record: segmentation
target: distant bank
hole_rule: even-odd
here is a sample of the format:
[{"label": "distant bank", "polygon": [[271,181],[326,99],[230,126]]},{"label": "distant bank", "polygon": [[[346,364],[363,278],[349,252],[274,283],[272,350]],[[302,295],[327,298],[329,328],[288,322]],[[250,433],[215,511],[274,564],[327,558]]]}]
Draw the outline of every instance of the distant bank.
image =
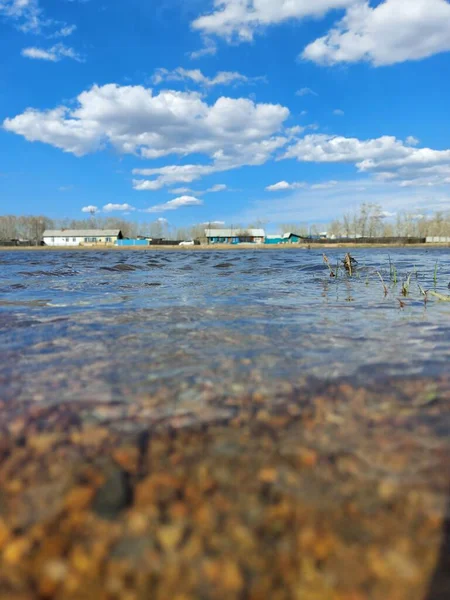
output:
[{"label": "distant bank", "polygon": [[309,243],[272,245],[268,244],[206,244],[191,246],[167,245],[125,246],[106,245],[80,246],[72,246],[68,247],[60,246],[6,246],[0,245],[0,251],[11,251],[24,252],[28,251],[47,252],[59,251],[80,252],[86,251],[90,252],[119,251],[174,251],[185,252],[226,250],[231,251],[243,251],[247,250],[270,251],[278,250],[289,251],[296,250],[344,248],[417,248],[429,249],[432,248],[450,248],[450,242],[432,243],[384,243],[326,242],[311,242]]}]

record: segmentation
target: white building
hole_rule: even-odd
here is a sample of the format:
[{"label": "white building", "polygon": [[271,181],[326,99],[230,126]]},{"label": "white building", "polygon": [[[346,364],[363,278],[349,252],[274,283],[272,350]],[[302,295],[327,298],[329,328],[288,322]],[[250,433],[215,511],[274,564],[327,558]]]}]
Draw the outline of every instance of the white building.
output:
[{"label": "white building", "polygon": [[85,230],[79,230],[64,229],[60,230],[46,230],[43,234],[43,241],[46,246],[64,246],[97,245],[106,245],[113,244],[119,239],[123,238],[122,232],[118,229],[114,230],[103,230],[99,229]]}]

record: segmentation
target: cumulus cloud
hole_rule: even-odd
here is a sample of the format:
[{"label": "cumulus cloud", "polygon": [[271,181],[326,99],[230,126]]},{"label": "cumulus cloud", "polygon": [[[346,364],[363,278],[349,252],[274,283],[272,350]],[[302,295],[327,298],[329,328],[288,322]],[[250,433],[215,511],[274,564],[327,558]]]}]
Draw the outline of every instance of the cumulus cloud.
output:
[{"label": "cumulus cloud", "polygon": [[81,209],[81,212],[86,213],[94,213],[99,212],[99,211],[98,207],[93,205],[88,205],[90,206],[86,206]]},{"label": "cumulus cloud", "polygon": [[371,8],[368,1],[353,0],[349,5],[343,19],[339,22],[324,36],[317,39],[306,47],[302,54],[304,58],[320,64],[352,63],[366,60],[376,66],[389,65],[405,61],[422,59],[438,53],[450,50],[450,3],[446,0],[387,0]]},{"label": "cumulus cloud", "polygon": [[103,206],[103,211],[106,212],[125,211],[129,212],[130,211],[134,211],[135,209],[134,207],[129,204],[126,203],[122,204],[109,203]]},{"label": "cumulus cloud", "polygon": [[53,62],[58,62],[64,58],[69,58],[79,62],[83,62],[83,58],[72,48],[68,47],[61,43],[59,43],[48,49],[46,49],[35,47],[30,47],[24,48],[21,52],[22,56],[33,59],[42,60]]},{"label": "cumulus cloud", "polygon": [[302,20],[313,17],[319,18],[336,9],[346,10],[345,16],[333,26],[326,35],[315,40],[304,49],[300,57],[322,64],[333,64],[347,62],[368,61],[376,66],[393,64],[399,62],[422,59],[450,49],[450,5],[448,0],[385,0],[381,2],[374,0],[305,0],[214,0],[212,12],[203,15],[192,22],[192,27],[205,35],[214,35],[222,37],[229,41],[252,41],[256,32],[263,31],[266,27],[290,20]]},{"label": "cumulus cloud", "polygon": [[212,13],[201,16],[192,23],[192,27],[206,35],[211,34],[221,36],[228,40],[251,41],[255,32],[268,26],[281,23],[288,20],[322,16],[331,9],[344,8],[355,2],[354,0],[302,0],[214,0],[214,8]]},{"label": "cumulus cloud", "polygon": [[156,205],[147,209],[145,209],[141,212],[153,213],[162,212],[170,210],[176,210],[183,207],[190,206],[198,206],[203,204],[203,201],[195,197],[186,195],[185,196],[181,196],[162,204]]},{"label": "cumulus cloud", "polygon": [[198,93],[166,90],[154,95],[151,89],[140,86],[121,86],[114,83],[101,86],[96,85],[80,94],[74,107],[60,106],[50,110],[28,109],[23,113],[4,121],[3,126],[7,130],[23,136],[29,141],[43,142],[79,156],[100,150],[109,145],[121,154],[132,154],[150,159],[162,157],[172,154],[184,156],[195,153],[207,155],[213,162],[210,166],[194,165],[166,167],[150,174],[157,174],[161,176],[158,181],[138,185],[137,189],[158,189],[164,185],[176,182],[188,183],[206,174],[246,164],[263,164],[275,150],[283,146],[288,140],[284,135],[274,135],[282,131],[284,122],[290,114],[287,108],[278,104],[256,103],[248,99],[221,97],[209,106]]},{"label": "cumulus cloud", "polygon": [[243,83],[254,83],[260,81],[266,81],[265,77],[248,77],[237,72],[221,71],[217,73],[214,77],[207,77],[198,69],[193,69],[189,70],[180,67],[170,71],[164,68],[158,68],[152,78],[153,85],[158,85],[166,81],[190,81],[200,86],[209,87],[220,85],[227,85]]},{"label": "cumulus cloud", "polygon": [[344,114],[345,114],[343,110],[339,109],[335,109],[334,111],[333,109],[333,115],[338,116],[344,116]]},{"label": "cumulus cloud", "polygon": [[405,181],[416,180],[416,185],[422,181],[422,185],[440,185],[450,183],[450,150],[435,150],[428,148],[420,148],[414,147],[392,136],[383,136],[378,138],[365,140],[320,134],[313,134],[306,136],[289,147],[283,158],[294,158],[301,162],[332,163],[354,163],[359,172],[374,173],[380,180],[388,181],[393,180]]},{"label": "cumulus cloud", "polygon": [[270,185],[265,188],[266,190],[271,192],[291,190],[298,189],[303,187],[307,184],[301,182],[297,182],[289,183],[288,182],[283,180],[274,184]]},{"label": "cumulus cloud", "polygon": [[132,174],[155,178],[152,179],[133,179],[133,188],[139,191],[154,191],[178,183],[190,183],[212,174],[238,168],[244,165],[255,166],[261,165],[271,158],[275,151],[286,145],[289,138],[278,136],[265,140],[244,144],[238,144],[226,151],[223,149],[216,151],[213,155],[214,162],[208,165],[203,164],[169,165],[157,168],[134,169]]}]

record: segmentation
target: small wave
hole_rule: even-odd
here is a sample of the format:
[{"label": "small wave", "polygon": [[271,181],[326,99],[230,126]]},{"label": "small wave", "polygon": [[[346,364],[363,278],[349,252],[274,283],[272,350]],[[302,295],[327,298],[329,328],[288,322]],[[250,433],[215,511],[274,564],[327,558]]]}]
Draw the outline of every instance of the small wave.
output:
[{"label": "small wave", "polygon": [[118,272],[135,271],[140,269],[141,268],[133,265],[119,263],[111,267],[108,266],[100,267],[103,270]]}]

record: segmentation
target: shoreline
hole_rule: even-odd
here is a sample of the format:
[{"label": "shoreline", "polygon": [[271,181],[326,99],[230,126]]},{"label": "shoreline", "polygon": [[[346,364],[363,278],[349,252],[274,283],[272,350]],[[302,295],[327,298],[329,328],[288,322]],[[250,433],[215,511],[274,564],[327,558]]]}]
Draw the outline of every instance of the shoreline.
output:
[{"label": "shoreline", "polygon": [[6,246],[0,246],[0,252],[4,252],[17,251],[21,252],[32,251],[40,251],[42,252],[53,251],[150,251],[154,250],[159,251],[201,251],[232,250],[244,251],[247,250],[256,250],[260,251],[269,250],[297,250],[345,248],[361,248],[365,249],[374,248],[383,248],[390,249],[401,248],[422,249],[439,248],[450,248],[450,243],[404,244],[362,244],[350,243],[332,243],[288,244],[259,244],[247,245],[217,244],[207,245],[185,246],[170,245],[166,246],[157,245],[139,246],[116,246],[112,245],[100,246]]}]

